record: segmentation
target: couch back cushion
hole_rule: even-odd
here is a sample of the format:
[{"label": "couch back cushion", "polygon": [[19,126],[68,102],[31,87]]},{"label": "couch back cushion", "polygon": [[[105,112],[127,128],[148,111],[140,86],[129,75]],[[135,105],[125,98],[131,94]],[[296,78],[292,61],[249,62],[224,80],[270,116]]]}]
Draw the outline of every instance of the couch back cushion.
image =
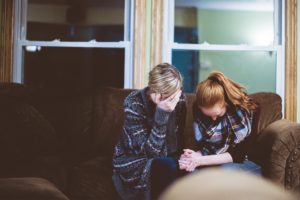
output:
[{"label": "couch back cushion", "polygon": [[[254,99],[254,101],[258,103],[259,106],[257,110],[254,115],[253,124],[252,130],[254,134],[258,134],[269,124],[273,122],[282,118],[282,112],[281,97],[275,93],[265,92],[255,93],[249,96]],[[186,95],[187,97],[187,113],[184,134],[185,141],[184,142],[186,147],[194,149],[196,148],[196,144],[194,138],[193,128],[192,125],[193,121],[192,106],[195,100],[195,94],[191,93]]]},{"label": "couch back cushion", "polygon": [[64,91],[57,89],[55,90],[42,90],[36,92],[34,105],[50,122],[54,127],[57,133],[59,144],[59,152],[60,156],[65,156],[66,159],[75,160],[85,159],[88,154],[91,154],[91,144],[93,141],[92,127],[93,123],[93,103],[94,91]]},{"label": "couch back cushion", "polygon": [[[94,148],[101,154],[110,156],[112,154],[114,145],[116,144],[120,136],[123,123],[124,112],[123,109],[123,104],[125,97],[133,90],[106,88],[96,92],[95,96],[94,113]],[[254,116],[254,122],[252,128],[254,132],[258,133],[269,124],[282,118],[281,105],[281,100],[280,96],[274,93],[261,92],[249,95],[259,104],[259,111]],[[195,94],[191,93],[186,94],[187,100],[186,98],[187,113],[184,132],[185,146],[189,148],[194,148],[196,147],[192,125],[193,120],[192,107],[193,103],[195,100]]]},{"label": "couch back cushion", "polygon": [[108,156],[112,155],[114,146],[119,139],[121,133],[122,127],[124,120],[124,109],[123,104],[126,97],[132,90],[121,89],[111,88],[104,88],[97,91],[94,98],[94,143],[94,147],[96,151],[103,155],[108,155]]},{"label": "couch back cushion", "polygon": [[267,92],[258,92],[260,93],[255,93],[250,95],[250,97],[254,99],[258,104],[259,108],[259,112],[255,115],[254,116],[254,121],[258,120],[257,121],[257,127],[253,127],[254,130],[255,128],[258,134],[271,123],[282,118],[282,102],[281,98],[278,94]]},{"label": "couch back cushion", "polygon": [[0,155],[12,159],[33,157],[43,155],[50,155],[55,154],[57,147],[57,136],[54,128],[45,116],[36,109],[32,104],[34,91],[32,89],[23,85],[15,83],[0,83],[0,151]]},{"label": "couch back cushion", "polygon": [[[123,102],[126,97],[132,90],[127,89],[105,88],[92,89],[94,90],[76,92],[72,91],[60,91],[58,90],[36,91],[33,96],[31,90],[29,96],[34,107],[30,108],[40,114],[39,116],[45,116],[45,120],[49,121],[49,126],[53,126],[57,136],[62,152],[69,158],[79,159],[82,157],[84,160],[88,154],[94,154],[111,156],[114,146],[117,142],[121,133],[123,122],[124,113]],[[268,125],[282,117],[281,108],[281,98],[277,94],[271,93],[255,93],[250,96],[260,105],[260,114],[255,116],[257,123],[256,129],[258,133]],[[195,94],[186,94],[187,98],[187,114],[184,132],[185,146],[191,148],[195,147],[194,136],[192,126],[193,117],[192,112],[192,105],[195,100]],[[25,94],[26,98],[21,97],[22,101],[27,101],[29,92],[23,92],[24,88],[19,85],[10,85],[9,86],[1,84],[0,94],[7,96],[12,96],[18,99]]]}]

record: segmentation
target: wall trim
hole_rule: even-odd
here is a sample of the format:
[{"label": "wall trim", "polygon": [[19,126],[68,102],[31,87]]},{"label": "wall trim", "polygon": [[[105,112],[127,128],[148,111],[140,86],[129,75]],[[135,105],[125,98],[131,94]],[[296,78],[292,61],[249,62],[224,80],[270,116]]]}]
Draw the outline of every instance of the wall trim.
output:
[{"label": "wall trim", "polygon": [[10,0],[4,0],[0,2],[2,3],[1,7],[1,20],[0,41],[0,46],[1,44],[0,51],[0,81],[5,82],[12,82],[13,80],[13,48],[14,40],[13,42],[14,30],[14,1]]},{"label": "wall trim", "polygon": [[285,118],[292,121],[296,121],[297,115],[297,0],[290,0],[286,1],[285,20],[285,57]]},{"label": "wall trim", "polygon": [[146,36],[147,20],[147,1],[141,0],[135,0],[134,23],[134,48],[133,59],[134,57],[133,76],[133,88],[138,89],[144,87],[145,78],[145,72],[147,60],[146,59],[146,52],[147,40]]}]

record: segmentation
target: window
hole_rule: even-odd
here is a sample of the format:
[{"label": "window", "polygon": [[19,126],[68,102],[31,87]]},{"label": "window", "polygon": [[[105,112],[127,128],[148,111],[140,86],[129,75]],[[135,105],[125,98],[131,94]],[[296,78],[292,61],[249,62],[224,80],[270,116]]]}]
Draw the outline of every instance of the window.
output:
[{"label": "window", "polygon": [[14,81],[36,86],[41,88],[46,87],[73,87],[86,89],[97,85],[119,87],[132,87],[132,35],[131,26],[133,18],[132,11],[132,0],[112,0],[110,1],[100,0],[16,0],[16,14],[15,39],[16,43],[15,48]]},{"label": "window", "polygon": [[264,0],[256,1],[240,1],[230,0],[226,1],[214,0],[169,0],[167,7],[166,18],[169,27],[165,34],[166,41],[165,45],[167,50],[164,56],[165,60],[174,64],[182,73],[184,77],[184,87],[187,92],[193,92],[198,82],[204,80],[211,71],[216,70],[221,71],[234,80],[243,84],[247,89],[249,93],[263,91],[276,92],[284,97],[284,51],[283,11],[283,1]]}]

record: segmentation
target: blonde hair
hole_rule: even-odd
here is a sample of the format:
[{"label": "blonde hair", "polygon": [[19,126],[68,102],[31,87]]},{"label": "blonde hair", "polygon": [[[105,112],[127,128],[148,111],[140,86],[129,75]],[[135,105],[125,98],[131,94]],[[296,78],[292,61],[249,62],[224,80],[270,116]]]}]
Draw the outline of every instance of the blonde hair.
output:
[{"label": "blonde hair", "polygon": [[196,90],[196,102],[199,107],[211,107],[217,104],[230,104],[241,107],[248,112],[256,108],[256,104],[249,97],[246,92],[246,89],[241,85],[235,82],[227,77],[222,73],[217,71],[212,71],[209,75],[207,79],[199,83]]},{"label": "blonde hair", "polygon": [[183,83],[183,79],[180,73],[173,65],[167,63],[163,63],[154,67],[149,73],[149,80],[148,85],[150,89],[154,92],[167,95],[169,96],[177,91],[182,88]]}]

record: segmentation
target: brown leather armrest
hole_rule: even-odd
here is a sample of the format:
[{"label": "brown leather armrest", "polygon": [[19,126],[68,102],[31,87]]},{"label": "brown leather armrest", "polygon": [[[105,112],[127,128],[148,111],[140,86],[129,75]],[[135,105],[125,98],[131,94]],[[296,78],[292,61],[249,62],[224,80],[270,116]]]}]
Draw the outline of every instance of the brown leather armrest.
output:
[{"label": "brown leather armrest", "polygon": [[300,124],[298,123],[291,122],[287,120],[278,120],[267,126],[259,135],[257,140],[255,144],[255,150],[256,156],[263,167],[263,174],[267,177],[279,183],[288,189],[298,190],[300,186],[300,175],[299,177],[300,171]]}]

